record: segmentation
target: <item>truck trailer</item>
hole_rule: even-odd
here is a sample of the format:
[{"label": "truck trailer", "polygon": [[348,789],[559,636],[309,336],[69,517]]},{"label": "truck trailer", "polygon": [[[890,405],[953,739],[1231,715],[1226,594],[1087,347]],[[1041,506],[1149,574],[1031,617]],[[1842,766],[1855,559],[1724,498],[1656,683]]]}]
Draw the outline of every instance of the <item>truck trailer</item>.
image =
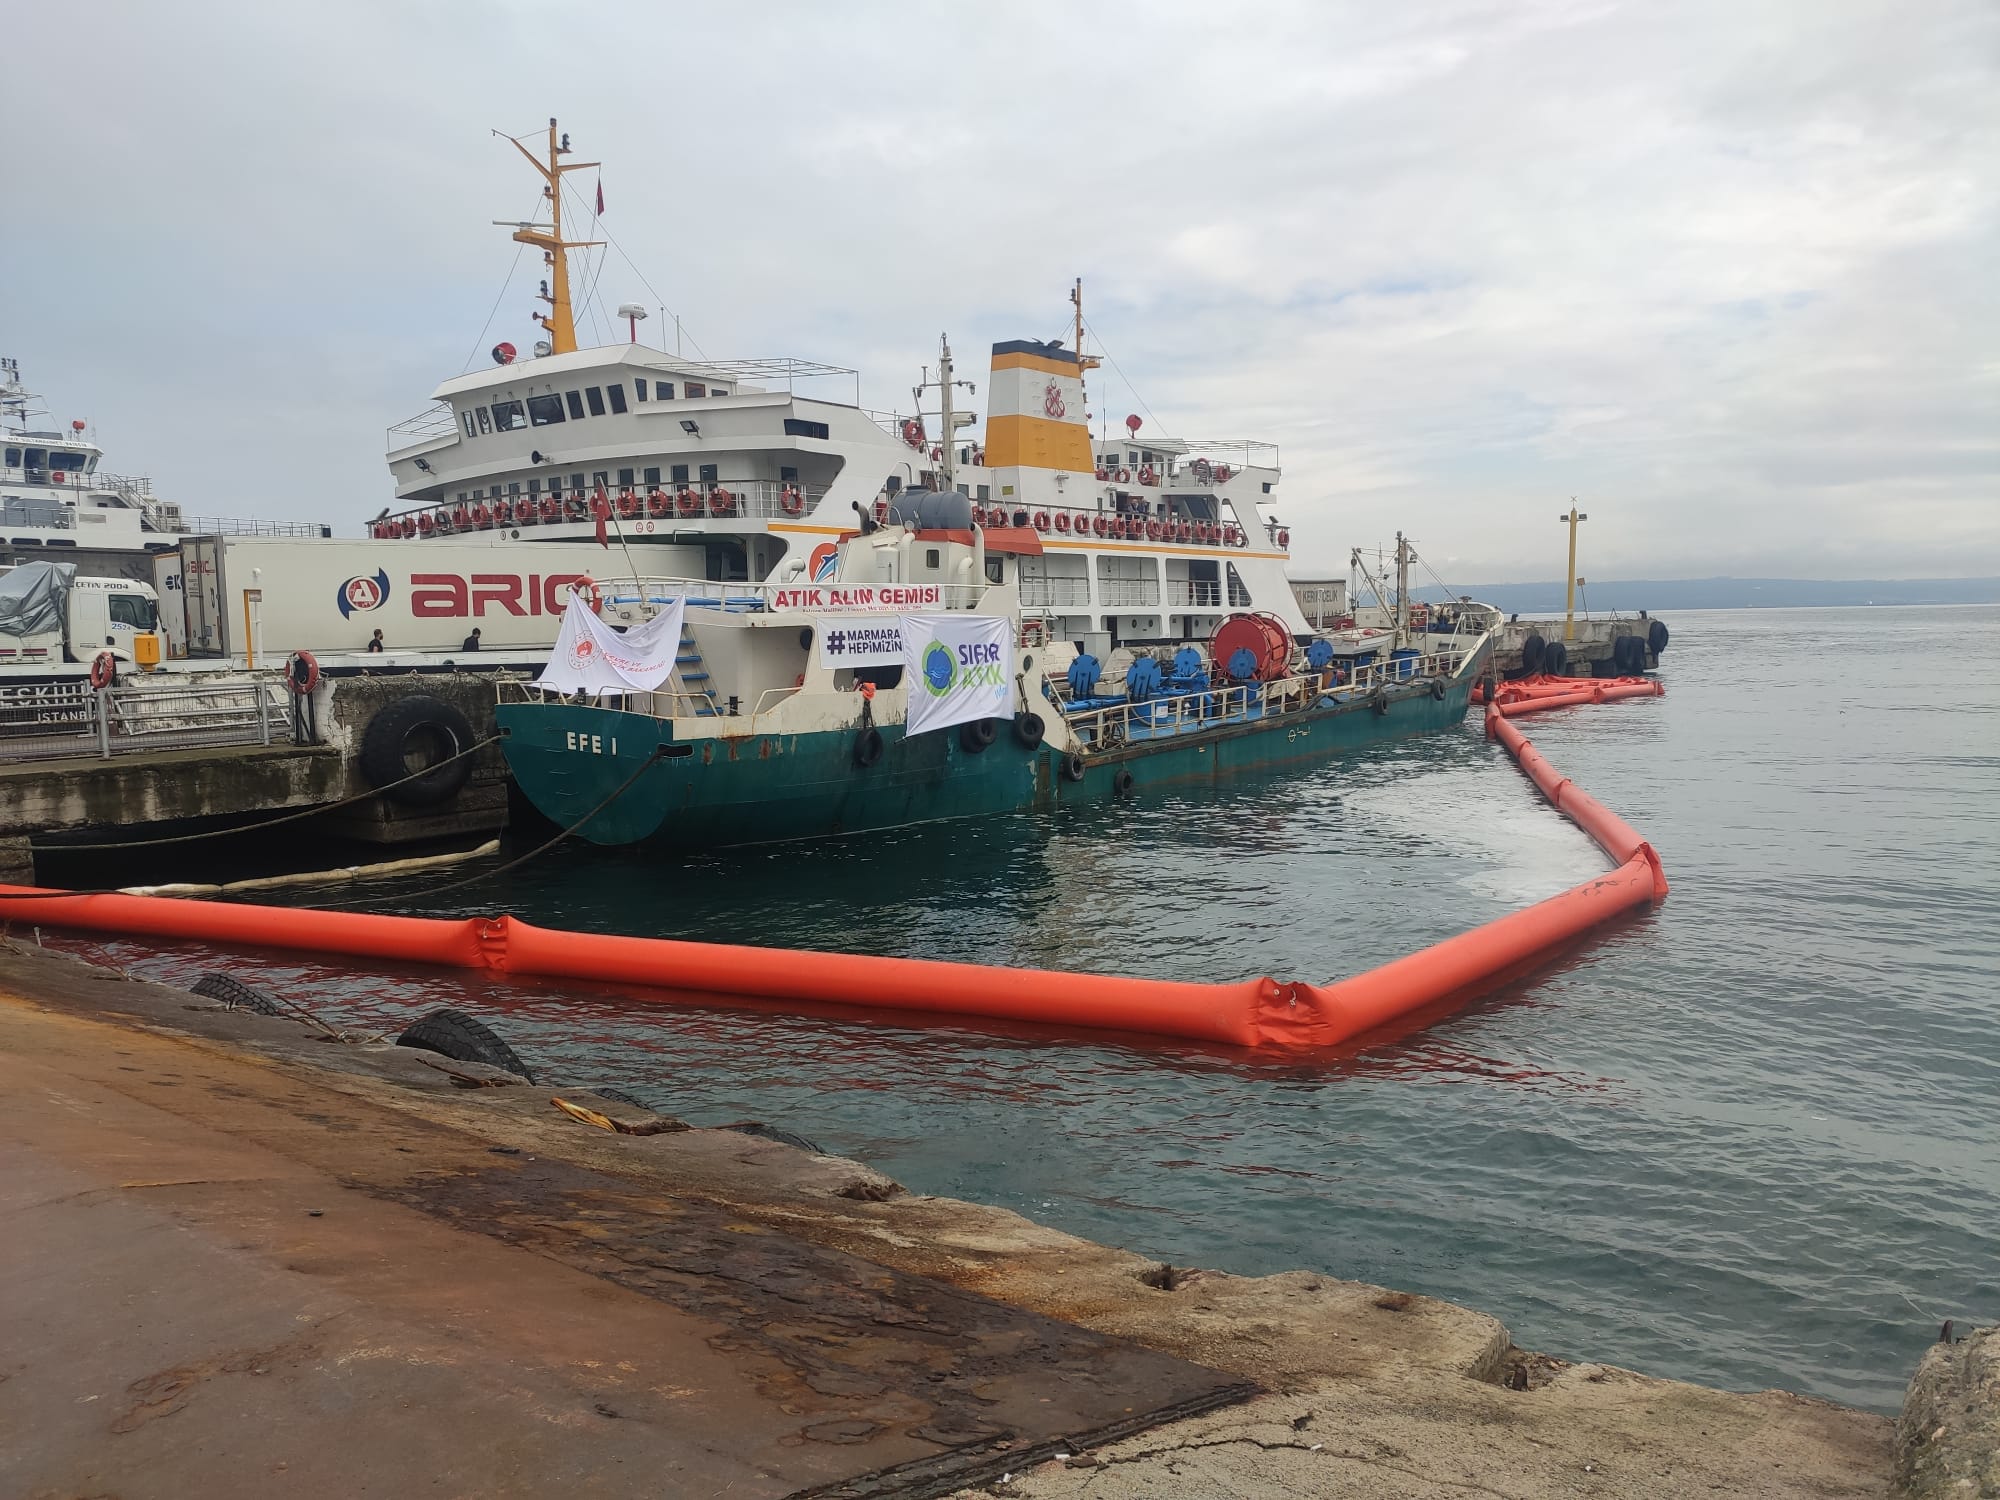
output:
[{"label": "truck trailer", "polygon": [[[273,664],[300,649],[321,656],[366,653],[378,629],[388,654],[457,655],[474,629],[480,630],[480,649],[517,659],[543,657],[554,642],[573,584],[633,575],[621,551],[589,542],[457,541],[407,542],[204,536],[157,555],[154,564],[161,622],[172,658]],[[701,577],[705,560],[702,548],[652,545],[644,550],[648,572],[669,575],[686,568]]]}]

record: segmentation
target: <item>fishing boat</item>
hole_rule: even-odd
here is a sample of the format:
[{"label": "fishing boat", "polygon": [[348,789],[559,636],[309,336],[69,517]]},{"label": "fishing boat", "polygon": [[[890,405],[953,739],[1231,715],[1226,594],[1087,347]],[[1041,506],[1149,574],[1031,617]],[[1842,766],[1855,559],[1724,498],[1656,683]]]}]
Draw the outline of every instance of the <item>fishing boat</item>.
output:
[{"label": "fishing boat", "polygon": [[[1460,723],[1489,652],[1488,635],[1398,630],[1341,659],[1328,639],[1299,637],[1275,614],[1231,611],[1203,643],[1122,650],[1108,662],[1062,634],[1057,611],[1024,604],[1022,583],[1047,546],[1038,529],[977,519],[973,500],[954,492],[906,492],[878,523],[871,510],[838,542],[827,578],[809,584],[635,579],[594,586],[576,596],[541,684],[501,684],[496,714],[506,758],[520,789],[545,816],[596,844],[705,848],[864,832],[930,821],[1111,799],[1295,764]],[[635,659],[651,652],[649,677],[602,676],[607,658]]]}]

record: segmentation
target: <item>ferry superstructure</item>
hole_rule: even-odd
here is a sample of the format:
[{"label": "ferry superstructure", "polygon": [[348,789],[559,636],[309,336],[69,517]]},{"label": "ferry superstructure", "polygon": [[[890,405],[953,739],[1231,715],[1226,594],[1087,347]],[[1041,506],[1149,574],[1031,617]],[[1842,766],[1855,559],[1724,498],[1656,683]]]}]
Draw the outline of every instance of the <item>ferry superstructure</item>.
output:
[{"label": "ferry superstructure", "polygon": [[[1120,646],[1203,641],[1233,611],[1273,613],[1300,637],[1311,633],[1285,577],[1290,532],[1264,511],[1282,475],[1275,445],[1141,439],[1136,417],[1122,436],[1090,434],[1079,296],[1076,342],[1006,341],[991,346],[984,419],[954,409],[955,372],[947,342],[929,388],[940,394],[936,413],[873,413],[861,407],[855,371],[802,360],[691,361],[638,343],[578,349],[569,289],[568,252],[590,242],[564,237],[562,176],[581,168],[552,120],[544,155],[515,143],[544,179],[548,222],[519,225],[512,237],[544,253],[542,339],[527,359],[500,343],[494,368],[443,382],[426,412],[389,430],[389,460],[398,504],[370,525],[375,538],[402,542],[486,532],[521,538],[597,540],[600,524],[644,574],[752,584],[813,580],[831,569],[835,543],[867,514],[884,522],[915,494],[956,491],[971,501],[976,519],[1034,529],[1045,549],[1021,569],[1021,602],[1053,635],[1105,653]],[[835,399],[828,383],[853,381],[854,400]]]},{"label": "ferry superstructure", "polygon": [[75,564],[84,575],[151,581],[153,555],[175,549],[188,534],[331,536],[330,526],[187,516],[179,504],[156,497],[148,477],[113,474],[103,469],[103,449],[94,441],[89,422],[76,418],[61,426],[34,425],[48,414],[40,399],[25,387],[17,359],[0,356],[0,567],[41,560]]}]

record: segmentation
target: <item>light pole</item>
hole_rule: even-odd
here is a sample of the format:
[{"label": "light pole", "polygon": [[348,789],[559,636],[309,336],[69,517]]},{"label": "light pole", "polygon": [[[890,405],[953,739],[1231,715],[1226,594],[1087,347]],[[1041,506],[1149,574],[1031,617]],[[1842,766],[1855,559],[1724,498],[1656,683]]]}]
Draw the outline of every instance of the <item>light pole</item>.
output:
[{"label": "light pole", "polygon": [[1567,515],[1557,517],[1559,521],[1567,524],[1569,531],[1568,571],[1566,577],[1566,610],[1564,640],[1568,643],[1574,639],[1574,613],[1577,579],[1577,528],[1579,523],[1588,520],[1588,515],[1577,511],[1573,500],[1572,506]]}]

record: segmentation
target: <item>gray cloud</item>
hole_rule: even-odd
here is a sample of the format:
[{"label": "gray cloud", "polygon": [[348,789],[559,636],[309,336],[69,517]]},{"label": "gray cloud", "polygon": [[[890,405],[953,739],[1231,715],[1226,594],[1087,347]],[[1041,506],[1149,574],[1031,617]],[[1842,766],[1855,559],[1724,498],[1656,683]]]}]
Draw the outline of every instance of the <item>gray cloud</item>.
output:
[{"label": "gray cloud", "polygon": [[735,8],[489,4],[73,5],[15,17],[18,57],[91,55],[88,83],[56,65],[13,70],[16,147],[1,170],[17,212],[9,229],[7,344],[61,417],[93,417],[116,467],[145,470],[193,511],[329,519],[347,531],[387,501],[381,433],[500,336],[526,345],[532,270],[490,220],[521,217],[535,185],[487,128],[527,132],[554,112],[604,171],[608,228],[645,274],[613,255],[597,284],[604,304],[663,298],[710,356],[792,353],[861,367],[869,405],[898,405],[943,328],[975,366],[990,338],[1061,333],[1069,277],[1085,275],[1092,322],[1117,360],[1092,393],[1100,416],[1150,411],[1149,430],[1278,441],[1302,571],[1405,527],[1454,580],[1555,576],[1562,551],[1554,514],[1576,493],[1591,512],[1587,564],[1598,577],[1725,572],[1869,576],[2000,572],[1999,14],[1990,4],[1480,4],[925,8],[772,4]]}]

